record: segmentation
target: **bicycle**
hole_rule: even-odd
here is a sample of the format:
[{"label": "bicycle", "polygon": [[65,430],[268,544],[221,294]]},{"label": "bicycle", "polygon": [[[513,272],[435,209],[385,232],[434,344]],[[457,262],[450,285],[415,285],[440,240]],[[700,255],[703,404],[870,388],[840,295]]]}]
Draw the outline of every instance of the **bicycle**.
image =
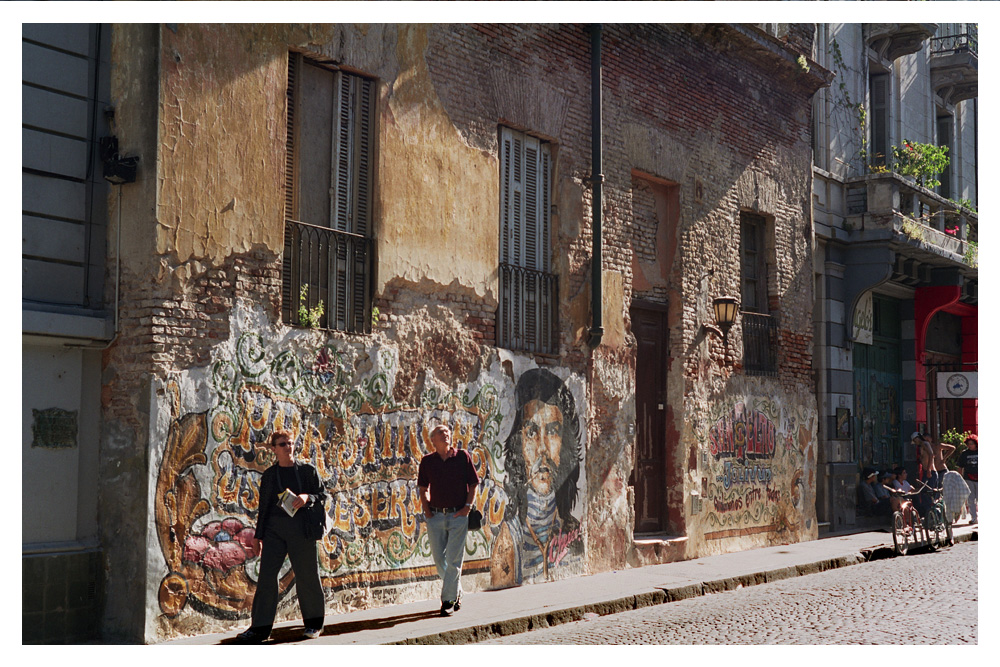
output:
[{"label": "bicycle", "polygon": [[893,513],[893,540],[895,549],[898,555],[903,556],[913,547],[917,546],[919,542],[927,542],[928,538],[922,518],[910,499],[920,495],[919,491],[909,492],[909,493],[886,487],[892,496],[901,497],[897,508]]},{"label": "bicycle", "polygon": [[[943,546],[950,546],[954,544],[953,532],[944,501],[942,489],[931,487],[924,482],[918,481],[920,488],[909,492],[904,492],[886,487],[892,496],[902,499],[897,502],[897,508],[894,512],[892,528],[894,546],[898,555],[905,555],[913,548],[926,546],[932,548]],[[921,509],[910,500],[925,494],[930,501],[921,517]]]},{"label": "bicycle", "polygon": [[[928,534],[933,536],[933,546],[954,546],[954,539],[951,521],[950,521],[944,500],[942,488],[929,487],[921,482],[924,487],[921,492],[926,491],[930,493],[933,501],[927,512],[925,520]],[[932,541],[928,536],[928,542]],[[942,541],[942,537],[947,538]]]}]

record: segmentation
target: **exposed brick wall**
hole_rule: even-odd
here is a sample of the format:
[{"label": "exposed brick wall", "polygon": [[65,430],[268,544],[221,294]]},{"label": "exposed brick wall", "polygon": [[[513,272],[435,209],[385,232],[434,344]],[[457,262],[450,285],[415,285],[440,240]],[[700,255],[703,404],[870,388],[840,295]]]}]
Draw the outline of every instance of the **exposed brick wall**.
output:
[{"label": "exposed brick wall", "polygon": [[[682,363],[672,364],[671,383],[680,383],[683,396],[704,394],[711,385],[706,380],[741,373],[741,331],[734,329],[726,346],[712,335],[705,339],[700,325],[711,320],[711,299],[721,293],[739,294],[739,210],[754,210],[772,220],[768,285],[772,309],[780,324],[779,385],[797,393],[811,386],[812,290],[809,253],[810,87],[818,85],[775,51],[783,48],[763,37],[760,42],[720,26],[610,25],[603,32],[604,270],[624,275],[623,317],[633,297],[665,302],[671,300],[671,356]],[[568,296],[589,292],[591,240],[590,139],[590,35],[584,25],[453,25],[434,33],[426,56],[439,96],[453,122],[469,144],[496,153],[497,125],[507,124],[554,141],[557,155],[553,197],[558,205],[552,245],[563,297],[561,365],[586,370],[592,380],[589,440],[614,449],[616,420],[620,423],[620,396],[603,386],[595,371],[590,351],[582,341],[572,344],[569,331],[590,324],[573,318]],[[650,189],[632,178],[633,168],[678,184],[681,209],[674,233],[678,250],[669,269],[668,286],[636,291],[634,262],[656,260],[656,213]],[[622,480],[595,461],[591,467],[591,502],[596,504]],[[811,26],[792,25],[784,42],[808,55],[811,48]],[[692,417],[677,404],[674,417],[682,423]],[[634,367],[634,348],[622,350]],[[573,209],[565,204],[567,197],[578,197]],[[614,530],[624,530],[621,516]]]}]

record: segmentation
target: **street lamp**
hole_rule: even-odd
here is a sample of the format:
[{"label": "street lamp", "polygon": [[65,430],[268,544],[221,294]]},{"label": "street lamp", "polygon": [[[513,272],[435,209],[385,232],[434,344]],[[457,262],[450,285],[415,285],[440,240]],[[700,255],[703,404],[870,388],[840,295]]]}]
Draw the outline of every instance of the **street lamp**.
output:
[{"label": "street lamp", "polygon": [[730,329],[735,322],[739,307],[739,302],[736,297],[728,296],[721,296],[713,299],[713,309],[716,325],[704,324],[704,328],[720,336],[723,340],[725,346],[727,342],[728,333]]}]

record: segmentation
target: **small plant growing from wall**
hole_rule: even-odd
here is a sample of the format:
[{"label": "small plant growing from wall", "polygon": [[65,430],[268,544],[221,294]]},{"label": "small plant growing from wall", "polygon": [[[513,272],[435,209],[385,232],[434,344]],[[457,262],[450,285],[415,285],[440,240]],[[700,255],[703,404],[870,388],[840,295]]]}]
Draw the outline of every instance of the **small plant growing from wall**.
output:
[{"label": "small plant growing from wall", "polygon": [[924,231],[920,223],[905,218],[902,223],[901,230],[906,236],[915,241],[925,241],[925,236]]},{"label": "small plant growing from wall", "polygon": [[967,248],[963,260],[967,265],[973,268],[978,268],[978,243],[975,241],[967,241]]},{"label": "small plant growing from wall", "polygon": [[949,199],[952,203],[959,207],[966,209],[974,214],[979,215],[977,210],[970,199],[963,198],[958,200]]},{"label": "small plant growing from wall", "polygon": [[324,303],[320,302],[314,307],[310,308],[307,306],[308,302],[308,294],[309,290],[308,285],[302,285],[300,292],[298,313],[300,325],[312,328],[318,328],[325,311]]}]

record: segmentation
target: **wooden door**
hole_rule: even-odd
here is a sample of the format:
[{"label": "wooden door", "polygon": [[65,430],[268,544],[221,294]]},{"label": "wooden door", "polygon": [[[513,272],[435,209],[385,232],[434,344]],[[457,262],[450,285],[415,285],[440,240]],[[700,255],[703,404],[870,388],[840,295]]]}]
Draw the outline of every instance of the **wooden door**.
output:
[{"label": "wooden door", "polygon": [[634,305],[631,310],[632,329],[637,341],[636,380],[636,452],[633,482],[635,493],[635,533],[661,532],[667,530],[666,475],[667,456],[666,435],[666,421],[667,417],[666,394],[668,339],[666,311]]}]

